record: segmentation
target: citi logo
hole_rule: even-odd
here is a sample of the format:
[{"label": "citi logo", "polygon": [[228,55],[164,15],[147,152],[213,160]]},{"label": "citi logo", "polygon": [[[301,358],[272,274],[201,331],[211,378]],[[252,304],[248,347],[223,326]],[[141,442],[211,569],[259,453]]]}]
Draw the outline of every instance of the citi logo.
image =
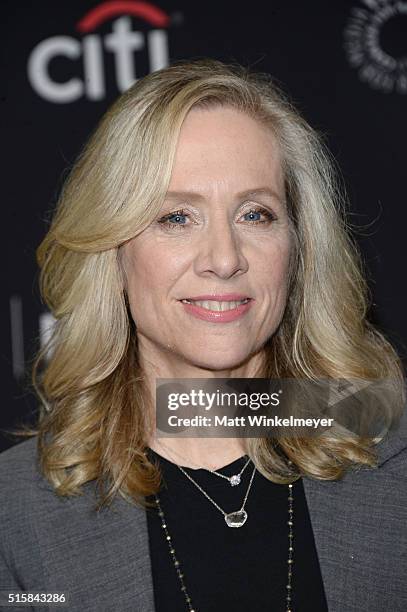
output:
[{"label": "citi logo", "polygon": [[[71,103],[83,98],[93,101],[103,100],[106,95],[105,53],[112,53],[114,62],[114,75],[118,91],[123,92],[137,80],[137,61],[137,51],[139,59],[144,55],[143,59],[150,72],[166,67],[169,63],[168,40],[166,28],[169,24],[170,18],[163,10],[148,2],[140,2],[132,0],[111,0],[103,3],[92,9],[81,18],[75,26],[82,38],[78,39],[68,36],[54,36],[43,40],[34,47],[29,56],[27,68],[29,82],[36,93],[49,102],[62,104]],[[50,71],[51,60],[62,58],[72,62],[72,75],[61,82],[53,78]],[[132,16],[144,20],[152,28],[145,32],[132,30]],[[103,36],[94,32],[106,21],[112,21],[111,32]],[[82,65],[82,75],[78,74],[78,60]]]}]

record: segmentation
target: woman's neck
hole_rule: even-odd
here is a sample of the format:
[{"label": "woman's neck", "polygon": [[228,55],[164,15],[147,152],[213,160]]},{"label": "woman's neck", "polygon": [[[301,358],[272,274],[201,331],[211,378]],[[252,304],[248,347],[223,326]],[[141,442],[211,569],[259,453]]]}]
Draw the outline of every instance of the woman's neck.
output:
[{"label": "woman's neck", "polygon": [[150,399],[151,422],[147,445],[162,456],[176,464],[196,469],[203,468],[215,470],[231,463],[246,453],[245,439],[240,438],[196,437],[158,437],[155,425],[156,419],[155,408],[156,386],[156,379],[166,379],[257,378],[261,376],[263,357],[262,352],[253,356],[243,364],[236,367],[223,370],[207,370],[185,362],[172,353],[160,350],[148,343],[139,342],[139,353],[140,363],[144,376],[145,389]]},{"label": "woman's neck", "polygon": [[236,460],[246,454],[244,439],[234,438],[159,438],[155,436],[150,438],[149,445],[155,452],[164,457],[175,464],[194,469],[198,469],[203,468],[213,470],[218,470]]}]

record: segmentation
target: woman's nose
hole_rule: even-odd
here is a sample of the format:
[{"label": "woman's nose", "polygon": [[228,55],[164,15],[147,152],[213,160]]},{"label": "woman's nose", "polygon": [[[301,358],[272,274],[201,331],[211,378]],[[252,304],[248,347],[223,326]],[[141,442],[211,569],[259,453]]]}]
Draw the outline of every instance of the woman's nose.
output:
[{"label": "woman's nose", "polygon": [[248,266],[248,262],[242,251],[242,246],[241,241],[229,221],[215,226],[209,227],[203,233],[197,251],[195,262],[195,272],[200,275],[214,274],[219,277],[225,279],[229,278],[239,273],[247,272]]}]

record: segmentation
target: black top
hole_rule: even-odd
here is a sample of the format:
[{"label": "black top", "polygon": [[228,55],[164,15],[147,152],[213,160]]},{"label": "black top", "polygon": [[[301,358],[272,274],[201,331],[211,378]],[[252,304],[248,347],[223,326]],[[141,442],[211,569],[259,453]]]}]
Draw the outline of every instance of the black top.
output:
[{"label": "black top", "polygon": [[[150,449],[150,456],[160,462],[164,483],[159,496],[167,527],[183,573],[186,587],[196,612],[246,612],[253,610],[257,612],[286,612],[288,541],[288,485],[273,484],[256,471],[245,507],[248,515],[246,523],[240,528],[229,528],[222,514],[175,465]],[[327,606],[302,479],[293,483],[293,559],[292,594],[291,609],[295,612],[327,612]],[[156,507],[147,510],[147,516],[156,612],[183,612],[188,610]],[[243,473],[240,485],[232,487],[228,481],[201,469],[184,468],[220,507],[228,513],[240,509],[253,471],[251,461]],[[228,476],[239,473],[248,458],[243,457],[217,471]]]}]

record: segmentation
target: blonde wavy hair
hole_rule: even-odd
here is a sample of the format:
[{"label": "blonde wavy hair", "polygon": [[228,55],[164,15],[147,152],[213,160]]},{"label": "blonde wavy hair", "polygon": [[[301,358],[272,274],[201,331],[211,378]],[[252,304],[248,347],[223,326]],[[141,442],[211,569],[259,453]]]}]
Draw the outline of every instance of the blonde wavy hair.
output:
[{"label": "blonde wavy hair", "polygon": [[[358,252],[348,233],[344,218],[344,195],[332,162],[321,140],[268,76],[254,73],[242,67],[212,60],[183,61],[144,77],[123,94],[106,113],[76,161],[62,189],[52,224],[37,253],[41,271],[40,282],[43,299],[56,319],[49,345],[37,356],[32,376],[41,404],[37,427],[30,433],[37,435],[42,471],[59,495],[79,495],[84,484],[96,480],[100,507],[111,502],[117,493],[135,503],[146,503],[145,498],[159,490],[160,472],[146,457],[146,390],[138,357],[137,331],[129,313],[118,249],[148,226],[159,214],[170,179],[181,124],[192,107],[226,105],[239,110],[272,129],[281,148],[288,206],[296,237],[296,251],[288,301],[281,325],[265,346],[266,361],[263,376],[307,379],[390,379],[394,382],[384,402],[386,410],[400,411],[403,403],[403,379],[398,357],[386,339],[366,320],[368,296]],[[339,479],[350,466],[376,466],[375,439],[338,435],[332,432],[311,438],[247,439],[247,451],[261,473],[272,481],[282,483],[292,482],[302,475],[325,480]]]}]

